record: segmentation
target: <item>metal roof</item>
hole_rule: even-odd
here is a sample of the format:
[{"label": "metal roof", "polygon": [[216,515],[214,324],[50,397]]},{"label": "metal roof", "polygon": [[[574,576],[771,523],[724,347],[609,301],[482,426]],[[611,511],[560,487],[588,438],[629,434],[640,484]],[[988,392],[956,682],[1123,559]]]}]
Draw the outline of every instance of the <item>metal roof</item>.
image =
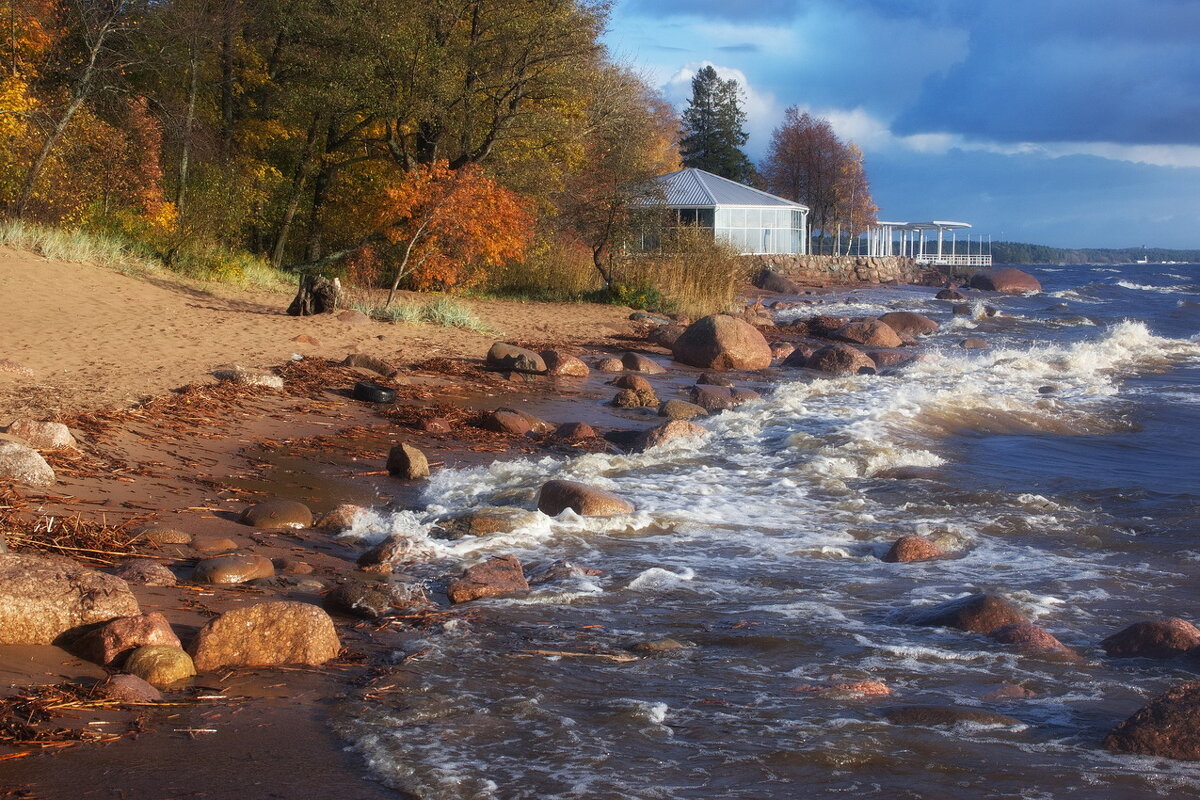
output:
[{"label": "metal roof", "polygon": [[725,206],[784,207],[808,211],[808,207],[696,168],[687,168],[655,178],[668,207],[706,207]]}]

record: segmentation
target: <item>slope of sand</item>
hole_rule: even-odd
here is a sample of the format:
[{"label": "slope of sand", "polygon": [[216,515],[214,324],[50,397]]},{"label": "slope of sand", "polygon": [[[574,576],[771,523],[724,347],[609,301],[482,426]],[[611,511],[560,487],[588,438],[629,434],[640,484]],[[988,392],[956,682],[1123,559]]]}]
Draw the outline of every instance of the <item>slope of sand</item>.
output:
[{"label": "slope of sand", "polygon": [[[341,360],[348,352],[364,352],[408,364],[432,357],[480,358],[497,336],[424,324],[347,324],[330,315],[298,318],[284,314],[291,296],[188,283],[161,276],[133,277],[89,264],[53,262],[30,253],[0,247],[0,357],[32,370],[32,377],[0,369],[0,424],[7,424],[16,416],[50,417],[99,408],[124,407],[186,384],[213,380],[208,373],[221,366],[269,367],[287,361],[294,353]],[[610,306],[499,301],[465,301],[485,323],[511,341],[580,343],[600,339],[627,330],[629,309]],[[291,341],[301,333],[317,339],[318,346]]]}]

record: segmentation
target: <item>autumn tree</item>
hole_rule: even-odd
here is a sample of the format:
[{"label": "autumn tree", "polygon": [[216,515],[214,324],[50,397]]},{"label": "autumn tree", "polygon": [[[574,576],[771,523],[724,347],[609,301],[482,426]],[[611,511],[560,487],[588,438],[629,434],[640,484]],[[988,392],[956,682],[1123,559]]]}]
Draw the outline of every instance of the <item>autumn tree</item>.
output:
[{"label": "autumn tree", "polygon": [[[862,153],[855,145],[843,143],[826,120],[801,112],[794,106],[786,109],[783,123],[774,130],[768,154],[758,170],[769,192],[807,205],[810,209],[810,229],[813,236],[819,231],[822,238],[839,237],[838,230],[844,230],[852,235],[874,222],[875,211],[863,163]],[[815,252],[822,248],[810,248]]]},{"label": "autumn tree", "polygon": [[741,183],[750,183],[755,169],[741,148],[749,140],[744,128],[747,117],[741,108],[742,98],[740,86],[735,79],[722,80],[711,65],[700,69],[692,79],[692,96],[682,118],[683,123],[680,145],[684,166],[702,169]]}]

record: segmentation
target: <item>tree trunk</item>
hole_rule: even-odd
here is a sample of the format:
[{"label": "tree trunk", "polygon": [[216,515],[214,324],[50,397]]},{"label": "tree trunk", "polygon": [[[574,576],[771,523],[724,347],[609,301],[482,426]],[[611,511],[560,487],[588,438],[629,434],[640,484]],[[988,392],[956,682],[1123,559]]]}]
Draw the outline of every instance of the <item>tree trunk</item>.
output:
[{"label": "tree trunk", "polygon": [[185,208],[186,192],[189,173],[191,134],[194,121],[198,90],[199,78],[199,60],[198,45],[193,37],[190,48],[189,77],[189,84],[185,117],[182,133],[181,150],[177,180],[175,202],[177,214],[182,218]]},{"label": "tree trunk", "polygon": [[337,278],[329,278],[308,272],[301,277],[298,293],[287,310],[288,314],[294,316],[308,316],[325,313],[331,313],[338,308],[341,298],[341,285]]}]

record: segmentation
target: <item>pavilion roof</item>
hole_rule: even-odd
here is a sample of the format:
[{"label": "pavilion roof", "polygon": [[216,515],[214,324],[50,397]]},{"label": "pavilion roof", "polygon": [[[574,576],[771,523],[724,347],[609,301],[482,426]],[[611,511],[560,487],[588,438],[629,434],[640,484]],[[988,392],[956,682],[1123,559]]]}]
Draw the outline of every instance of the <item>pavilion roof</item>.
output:
[{"label": "pavilion roof", "polygon": [[700,207],[733,206],[788,208],[807,211],[808,207],[696,168],[687,168],[655,178],[668,207]]}]

